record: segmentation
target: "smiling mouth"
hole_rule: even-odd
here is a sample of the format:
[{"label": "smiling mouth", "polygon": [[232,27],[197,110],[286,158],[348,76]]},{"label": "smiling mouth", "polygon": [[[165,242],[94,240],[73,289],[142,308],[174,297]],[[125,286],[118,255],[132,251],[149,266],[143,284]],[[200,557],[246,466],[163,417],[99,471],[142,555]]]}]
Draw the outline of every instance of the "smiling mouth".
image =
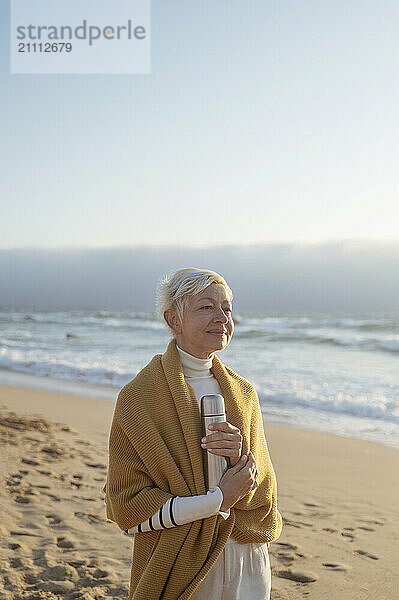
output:
[{"label": "smiling mouth", "polygon": [[208,333],[215,335],[219,335],[219,336],[223,335],[227,335],[227,333],[223,331],[208,331]]}]

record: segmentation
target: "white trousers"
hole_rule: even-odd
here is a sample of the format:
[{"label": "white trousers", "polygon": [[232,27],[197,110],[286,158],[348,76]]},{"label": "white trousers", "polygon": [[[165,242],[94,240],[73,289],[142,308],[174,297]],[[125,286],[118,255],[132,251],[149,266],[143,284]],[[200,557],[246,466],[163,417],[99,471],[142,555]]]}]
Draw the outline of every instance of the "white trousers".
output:
[{"label": "white trousers", "polygon": [[195,600],[270,600],[271,586],[271,570],[267,543],[240,544],[230,537],[224,549],[194,595]]}]

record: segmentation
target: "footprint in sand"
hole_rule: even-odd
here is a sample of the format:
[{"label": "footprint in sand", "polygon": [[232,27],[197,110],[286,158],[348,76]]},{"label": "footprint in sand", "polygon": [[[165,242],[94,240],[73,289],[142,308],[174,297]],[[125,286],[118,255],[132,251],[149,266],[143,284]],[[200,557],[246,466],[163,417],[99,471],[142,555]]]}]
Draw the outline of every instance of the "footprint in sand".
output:
[{"label": "footprint in sand", "polygon": [[22,458],[21,461],[22,463],[34,466],[38,466],[40,463],[38,461],[31,459]]},{"label": "footprint in sand", "polygon": [[11,487],[15,487],[20,485],[21,483],[22,475],[18,474],[10,474],[6,481],[6,485],[11,488]]},{"label": "footprint in sand", "polygon": [[42,470],[38,470],[38,473],[41,474],[45,476],[49,476],[54,477],[55,475],[52,471]]},{"label": "footprint in sand", "polygon": [[11,550],[16,550],[21,548],[21,544],[17,543],[9,543],[8,546]]},{"label": "footprint in sand", "polygon": [[34,503],[38,498],[34,498],[41,494],[30,483],[25,481],[21,473],[14,473],[13,474],[9,474],[6,480],[7,490],[12,497],[16,503],[23,504],[29,504],[33,501]]},{"label": "footprint in sand", "polygon": [[284,525],[292,526],[298,528],[300,528],[304,526],[307,527],[312,527],[313,525],[314,524],[303,521],[296,520],[294,521],[284,516],[283,519]]},{"label": "footprint in sand", "polygon": [[48,462],[49,457],[57,459],[57,458],[61,458],[65,453],[64,452],[56,443],[51,443],[53,444],[48,444],[44,446],[41,448],[41,452],[42,452],[46,454],[46,456],[45,460],[47,460]]},{"label": "footprint in sand", "polygon": [[296,551],[300,548],[298,546],[294,544],[281,542],[278,541],[273,544],[276,545],[281,546],[283,550],[291,550]]},{"label": "footprint in sand", "polygon": [[85,462],[86,466],[93,468],[106,469],[106,465],[102,463],[99,463]]},{"label": "footprint in sand", "polygon": [[71,565],[59,564],[53,566],[49,566],[40,573],[41,579],[55,581],[72,580],[76,581],[79,577],[77,570]]},{"label": "footprint in sand", "polygon": [[311,517],[328,518],[335,514],[322,509],[326,508],[323,505],[315,503],[311,503],[307,502],[309,503],[303,503],[305,507],[312,509],[317,509],[315,510],[308,510],[304,513],[299,512],[293,514],[296,514],[300,516]]},{"label": "footprint in sand", "polygon": [[35,502],[35,503],[39,500],[38,496],[40,495],[39,492],[29,487],[29,488],[18,489],[18,495],[15,495],[14,498],[15,502],[22,504],[30,504],[31,502]]},{"label": "footprint in sand", "polygon": [[[288,600],[289,598],[289,596],[283,590],[277,589],[272,589],[270,598],[272,599],[270,600]],[[307,592],[303,592],[303,595],[307,594],[305,593]]]},{"label": "footprint in sand", "polygon": [[11,568],[20,568],[24,566],[24,562],[21,558],[17,557],[14,557],[9,559],[9,563]]},{"label": "footprint in sand", "polygon": [[327,570],[334,571],[346,571],[352,568],[348,565],[336,563],[323,563],[321,564],[329,569]]},{"label": "footprint in sand", "polygon": [[39,577],[34,573],[25,571],[24,576],[24,580],[28,585],[32,585],[36,584],[39,579]]},{"label": "footprint in sand", "polygon": [[56,502],[60,502],[61,500],[62,499],[57,496],[53,494],[47,493],[45,494],[52,500]]},{"label": "footprint in sand", "polygon": [[21,529],[19,530],[11,530],[10,533],[11,536],[24,536],[37,537],[41,537],[40,535],[27,530]]},{"label": "footprint in sand", "polygon": [[289,552],[283,551],[278,551],[275,555],[276,559],[286,565],[292,564],[292,563],[295,559],[296,558],[294,554]]},{"label": "footprint in sand", "polygon": [[31,500],[29,497],[25,496],[17,496],[14,498],[15,502],[16,502],[20,504],[28,504],[32,501]]},{"label": "footprint in sand", "polygon": [[74,543],[69,539],[65,537],[57,537],[57,546],[61,548],[69,549],[74,548]]},{"label": "footprint in sand", "polygon": [[354,550],[354,552],[362,556],[364,556],[371,559],[375,560],[379,560],[379,556],[378,558],[377,556],[362,550],[358,549],[359,550]]},{"label": "footprint in sand", "polygon": [[343,532],[342,530],[341,532],[341,536],[342,536],[349,539],[349,541],[353,542],[355,539],[355,537],[353,533],[350,533],[350,531],[354,531],[353,528],[344,528]]},{"label": "footprint in sand", "polygon": [[287,570],[274,571],[274,575],[278,576],[278,577],[292,580],[301,583],[309,583],[314,582],[318,580],[318,575],[310,571],[294,571],[290,569],[285,569]]},{"label": "footprint in sand", "polygon": [[75,511],[74,515],[79,518],[85,519],[91,523],[95,524],[99,522],[103,521],[103,519],[96,515],[90,513],[76,512]]},{"label": "footprint in sand", "polygon": [[49,514],[45,516],[49,521],[48,525],[49,524],[51,526],[56,526],[61,524],[63,520],[56,515],[52,514]]},{"label": "footprint in sand", "polygon": [[82,487],[83,483],[71,480],[70,483],[70,485],[77,489],[81,489],[79,488]]},{"label": "footprint in sand", "polygon": [[354,541],[355,537],[354,533],[351,532],[356,532],[356,530],[360,530],[368,532],[372,532],[376,530],[375,529],[367,526],[363,526],[359,526],[355,528],[351,527],[345,527],[341,532],[342,536],[350,538],[351,541]]},{"label": "footprint in sand", "polygon": [[382,526],[386,524],[384,522],[379,520],[363,519],[358,519],[362,522],[373,525],[378,525]]},{"label": "footprint in sand", "polygon": [[[376,529],[368,526],[359,525],[356,528],[348,527],[343,528],[341,532],[340,532],[342,536],[348,538],[352,541],[354,541],[355,537],[354,533],[351,532],[356,532],[356,530],[359,530],[367,532],[372,532]],[[322,528],[322,531],[325,531],[329,533],[338,533],[338,530],[333,528],[325,527],[327,528]]]},{"label": "footprint in sand", "polygon": [[99,500],[99,498],[95,497],[91,497],[75,496],[74,494],[73,498],[90,502],[95,502]]}]

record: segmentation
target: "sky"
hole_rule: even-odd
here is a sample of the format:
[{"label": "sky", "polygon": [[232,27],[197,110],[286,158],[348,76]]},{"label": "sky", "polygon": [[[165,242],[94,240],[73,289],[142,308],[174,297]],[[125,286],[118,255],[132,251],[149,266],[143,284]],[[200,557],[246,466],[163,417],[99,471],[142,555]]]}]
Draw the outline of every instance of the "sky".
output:
[{"label": "sky", "polygon": [[253,1],[246,3],[230,0],[191,2],[153,0],[151,16],[151,73],[147,75],[10,75],[9,63],[9,2],[0,0],[0,161],[2,173],[0,180],[0,249],[31,248],[107,248],[139,246],[223,247],[227,245],[333,243],[337,240],[397,241],[399,228],[398,171],[399,83],[399,2],[386,0],[323,1],[317,0]]}]

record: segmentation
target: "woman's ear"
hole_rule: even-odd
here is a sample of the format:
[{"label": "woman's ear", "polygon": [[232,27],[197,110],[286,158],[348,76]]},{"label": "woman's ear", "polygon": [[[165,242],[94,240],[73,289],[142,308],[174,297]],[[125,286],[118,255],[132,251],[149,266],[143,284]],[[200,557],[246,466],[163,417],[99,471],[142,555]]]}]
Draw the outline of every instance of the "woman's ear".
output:
[{"label": "woman's ear", "polygon": [[171,310],[173,309],[168,309],[164,311],[164,318],[169,327],[172,329],[175,334],[177,334],[181,333],[181,325],[180,320],[176,312],[177,311]]}]

